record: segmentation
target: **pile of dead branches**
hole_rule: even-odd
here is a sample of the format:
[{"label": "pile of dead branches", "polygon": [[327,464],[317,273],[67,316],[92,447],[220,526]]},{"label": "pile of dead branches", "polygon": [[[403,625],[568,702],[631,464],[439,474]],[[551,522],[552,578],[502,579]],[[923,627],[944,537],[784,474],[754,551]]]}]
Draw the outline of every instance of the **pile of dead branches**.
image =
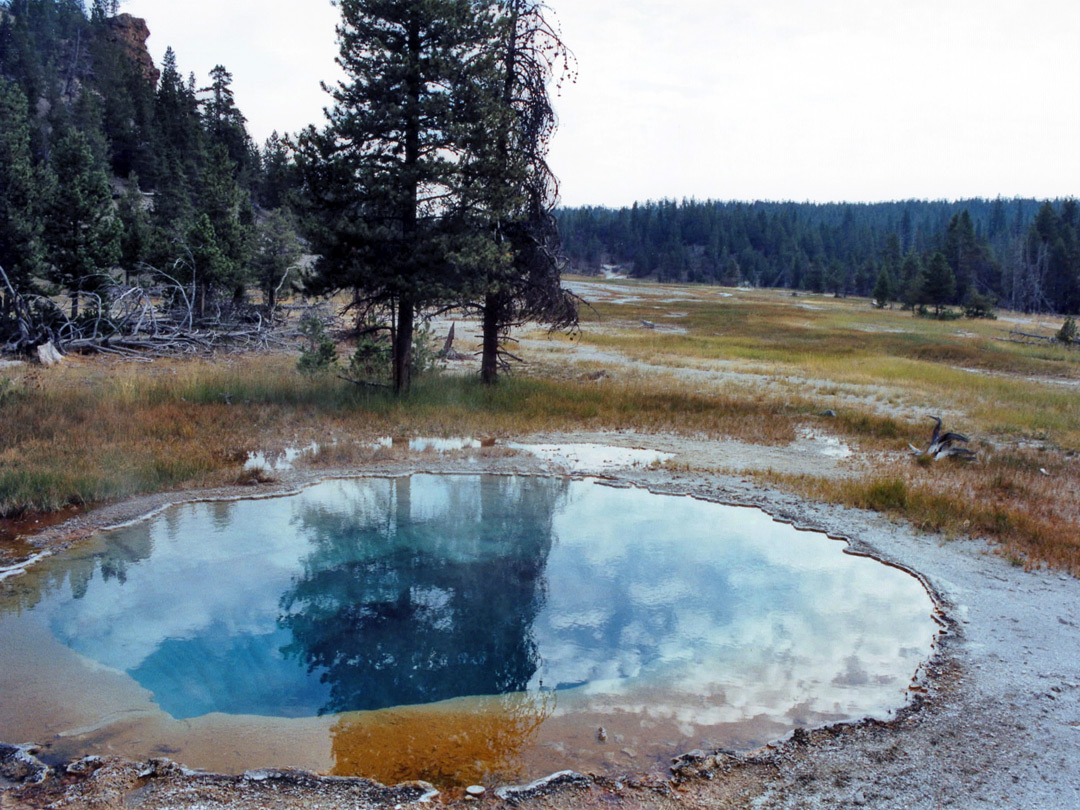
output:
[{"label": "pile of dead branches", "polygon": [[[141,359],[215,353],[219,351],[266,351],[294,346],[298,336],[295,329],[287,328],[281,314],[241,301],[222,301],[207,307],[201,315],[197,312],[195,296],[190,288],[160,271],[152,274],[153,286],[125,286],[110,282],[96,291],[75,293],[59,298],[16,291],[4,270],[0,267],[0,353],[31,355],[48,343],[62,353],[105,353]],[[72,306],[72,296],[78,296],[77,306]]]}]

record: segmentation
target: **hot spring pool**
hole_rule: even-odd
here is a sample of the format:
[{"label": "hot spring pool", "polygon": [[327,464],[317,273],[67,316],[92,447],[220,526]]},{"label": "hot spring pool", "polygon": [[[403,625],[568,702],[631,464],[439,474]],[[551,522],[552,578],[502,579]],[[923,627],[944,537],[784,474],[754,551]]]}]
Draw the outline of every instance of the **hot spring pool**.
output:
[{"label": "hot spring pool", "polygon": [[193,767],[231,773],[262,766],[292,766],[394,782],[421,777],[440,785],[526,781],[562,769],[597,772],[664,771],[671,756],[695,748],[751,748],[799,727],[887,714],[905,703],[911,678],[929,656],[937,630],[930,598],[916,578],[872,560],[843,554],[844,543],[776,522],[760,511],[576,479],[428,474],[408,477],[330,480],[285,497],[183,505],[84,543],[0,584],[0,740],[47,744],[49,757],[111,752],[133,757],[166,756]]}]

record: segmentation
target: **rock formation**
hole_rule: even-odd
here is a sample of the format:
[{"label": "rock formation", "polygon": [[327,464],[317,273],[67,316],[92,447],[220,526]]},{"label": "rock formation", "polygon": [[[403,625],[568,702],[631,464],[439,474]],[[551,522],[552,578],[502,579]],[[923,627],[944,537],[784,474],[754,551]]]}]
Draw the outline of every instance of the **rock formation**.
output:
[{"label": "rock formation", "polygon": [[145,78],[156,86],[160,74],[145,44],[150,34],[146,20],[124,13],[107,20],[107,40],[122,47],[132,60],[137,64]]}]

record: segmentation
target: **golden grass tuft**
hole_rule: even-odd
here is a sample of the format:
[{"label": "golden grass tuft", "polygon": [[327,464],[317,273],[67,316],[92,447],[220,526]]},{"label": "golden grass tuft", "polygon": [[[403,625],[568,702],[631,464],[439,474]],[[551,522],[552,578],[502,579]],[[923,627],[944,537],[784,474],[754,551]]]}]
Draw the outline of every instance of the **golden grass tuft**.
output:
[{"label": "golden grass tuft", "polygon": [[855,478],[832,479],[804,476],[785,476],[768,473],[762,477],[807,497],[883,513],[906,520],[921,530],[940,533],[949,538],[982,537],[998,543],[1005,554],[1029,567],[1048,565],[1080,576],[1080,459],[1030,450],[1012,450],[1004,452],[984,451],[982,459],[971,464],[946,460],[921,465],[911,458],[895,459],[873,474]]}]

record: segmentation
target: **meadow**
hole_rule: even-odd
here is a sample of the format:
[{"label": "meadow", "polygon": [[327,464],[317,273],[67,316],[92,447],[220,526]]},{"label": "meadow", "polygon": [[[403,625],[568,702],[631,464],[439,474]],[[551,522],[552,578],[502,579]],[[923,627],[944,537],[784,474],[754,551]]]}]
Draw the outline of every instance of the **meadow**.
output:
[{"label": "meadow", "polygon": [[[24,519],[159,491],[259,483],[261,474],[243,468],[249,453],[317,443],[322,449],[305,463],[324,468],[363,465],[368,441],[383,436],[480,436],[518,438],[535,434],[618,431],[787,447],[807,426],[839,438],[855,451],[842,474],[796,474],[766,469],[752,472],[762,483],[811,498],[879,511],[945,537],[984,536],[1019,566],[1047,565],[1080,575],[1080,349],[1046,342],[1019,343],[1015,331],[1051,335],[1061,321],[1000,313],[998,320],[931,320],[895,309],[875,310],[866,299],[574,278],[571,285],[590,303],[582,312],[582,332],[574,337],[525,329],[515,350],[527,361],[492,388],[479,384],[474,360],[420,379],[405,399],[351,385],[331,375],[305,377],[296,371],[296,354],[236,354],[142,363],[97,356],[73,357],[54,369],[18,365],[0,371],[0,515]],[[930,413],[971,437],[976,462],[918,464],[907,444],[926,445]],[[469,330],[459,323],[459,350],[471,350]]]}]

